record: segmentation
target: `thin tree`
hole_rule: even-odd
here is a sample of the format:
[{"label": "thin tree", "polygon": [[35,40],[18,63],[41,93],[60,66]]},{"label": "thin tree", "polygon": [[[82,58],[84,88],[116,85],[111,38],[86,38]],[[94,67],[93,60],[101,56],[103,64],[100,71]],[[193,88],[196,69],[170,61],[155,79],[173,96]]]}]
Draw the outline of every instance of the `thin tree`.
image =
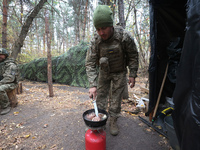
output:
[{"label": "thin tree", "polygon": [[43,57],[45,55],[46,47],[46,46],[45,33],[43,33]]},{"label": "thin tree", "polygon": [[[140,37],[141,34],[139,32],[138,21],[137,14],[137,10],[135,4],[133,5],[134,9],[134,18],[135,22],[134,23],[135,27],[135,31],[136,35],[135,33],[136,39],[138,43],[139,49],[138,47],[139,52],[142,52],[141,35]],[[140,63],[139,61],[140,65],[142,65],[141,67],[143,68],[143,66],[142,60],[139,59]]]},{"label": "thin tree", "polygon": [[8,49],[7,48],[7,11],[8,7],[7,3],[8,1],[7,0],[3,0],[3,17],[2,32],[2,48]]},{"label": "thin tree", "polygon": [[119,21],[119,25],[123,27],[124,29],[126,26],[124,16],[124,4],[123,0],[118,0],[118,11]]},{"label": "thin tree", "polygon": [[[35,32],[37,39],[37,51],[36,51],[38,54],[42,51],[40,50],[41,48],[40,44],[41,46],[40,41],[39,31],[38,33],[39,28],[37,19],[35,19]],[[37,0],[35,2],[35,6],[37,4]]]},{"label": "thin tree", "polygon": [[24,1],[20,0],[20,12],[21,10],[20,18],[20,22],[22,25],[23,21],[23,9],[24,11],[23,6],[23,2]]},{"label": "thin tree", "polygon": [[83,33],[82,40],[85,40],[85,31],[86,27],[87,15],[88,4],[88,0],[86,0],[85,8],[84,15],[83,29]]},{"label": "thin tree", "polygon": [[47,72],[48,82],[49,92],[49,96],[52,97],[54,96],[53,92],[52,77],[52,67],[51,52],[51,37],[49,29],[50,24],[49,26],[49,14],[45,9],[45,30],[46,34],[47,48]]}]

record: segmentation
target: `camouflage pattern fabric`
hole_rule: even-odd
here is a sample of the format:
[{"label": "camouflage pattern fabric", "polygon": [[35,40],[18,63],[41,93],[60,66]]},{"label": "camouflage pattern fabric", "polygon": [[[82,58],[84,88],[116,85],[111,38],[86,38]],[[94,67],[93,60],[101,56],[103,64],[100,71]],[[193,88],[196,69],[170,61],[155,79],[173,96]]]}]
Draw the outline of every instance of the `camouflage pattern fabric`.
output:
[{"label": "camouflage pattern fabric", "polygon": [[2,109],[3,109],[7,108],[10,104],[9,99],[7,95],[7,92],[11,91],[16,88],[17,88],[17,84],[15,83],[12,83],[8,84],[0,85],[0,105]]},{"label": "camouflage pattern fabric", "polygon": [[[106,43],[100,40],[102,39],[97,35],[96,34],[93,40],[92,40],[90,44],[90,48],[88,50],[86,58],[86,70],[88,78],[89,84],[90,82],[90,87],[92,87],[97,86],[97,82],[98,72],[96,68],[98,67],[100,58],[98,57],[102,55],[100,54],[99,54],[101,50],[98,49],[99,45],[99,44],[103,43],[104,47],[111,47],[110,43],[111,44],[116,44],[116,43],[111,41],[118,41],[120,44],[123,50],[123,52],[125,55],[124,61],[125,61],[129,69],[129,77],[137,77],[138,63],[138,54],[136,46],[133,38],[122,28],[117,26],[114,31],[114,36],[115,38],[110,41],[112,42],[108,42]],[[116,62],[116,64],[119,63],[121,64],[121,62]],[[115,45],[112,46],[115,47]]]},{"label": "camouflage pattern fabric", "polygon": [[[121,111],[121,102],[123,94],[124,91],[126,86],[125,86],[127,82],[126,77],[126,72],[117,73],[105,74],[105,72],[101,71],[100,72],[98,80],[98,86],[97,91],[98,95],[96,100],[98,107],[98,108],[106,110],[109,102],[109,108],[108,111],[111,117],[118,117],[118,115]],[[109,90],[111,86],[111,80],[112,82],[112,88],[111,93],[112,93],[111,97],[108,97],[109,93]],[[109,101],[108,100],[109,98]]]},{"label": "camouflage pattern fabric", "polygon": [[9,99],[7,95],[7,91],[8,92],[16,88],[18,83],[18,66],[14,60],[9,58],[6,58],[6,60],[0,63],[0,78],[1,76],[0,85],[0,104],[2,109],[7,108],[10,104]]},{"label": "camouflage pattern fabric", "polygon": [[[86,54],[88,47],[88,43],[83,43],[83,42],[78,45],[69,49],[66,53],[57,57],[52,57],[52,78],[53,82],[58,83],[64,84],[72,86],[84,87],[88,87],[89,86],[86,74],[85,67],[85,60]],[[47,58],[39,58],[41,59],[36,59],[28,63],[21,65],[20,66],[21,77],[29,80],[43,82],[48,82],[47,77]]]},{"label": "camouflage pattern fabric", "polygon": [[[119,27],[114,27],[114,36],[109,39],[105,42],[101,40],[100,36],[96,35],[93,41],[91,41],[91,45],[87,52],[86,63],[86,70],[90,87],[97,87],[97,97],[96,101],[99,108],[106,109],[109,101],[109,108],[108,110],[110,115],[117,118],[121,110],[121,102],[122,98],[127,82],[126,78],[127,70],[126,66],[128,66],[130,72],[128,77],[137,77],[138,63],[138,54],[137,49],[135,43],[133,39],[123,28]],[[111,97],[109,97],[109,91],[111,88]],[[121,55],[125,55],[122,60]],[[97,68],[99,65],[99,73]],[[124,66],[124,69],[121,67]]]}]

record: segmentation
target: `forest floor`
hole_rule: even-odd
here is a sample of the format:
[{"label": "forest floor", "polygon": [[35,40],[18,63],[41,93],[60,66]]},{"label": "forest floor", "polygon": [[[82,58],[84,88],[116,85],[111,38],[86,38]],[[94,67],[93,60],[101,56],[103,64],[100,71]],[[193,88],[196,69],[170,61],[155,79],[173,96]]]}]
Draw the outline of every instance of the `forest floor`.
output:
[{"label": "forest floor", "polygon": [[[16,150],[14,149],[25,150],[35,149],[42,150],[85,150],[85,132],[86,126],[82,117],[83,114],[86,110],[94,108],[88,94],[88,89],[58,84],[53,84],[54,97],[49,97],[48,85],[45,83],[26,81],[22,81],[23,93],[17,95],[18,101],[17,107],[13,108],[10,113],[0,116],[0,150]],[[145,78],[137,78],[136,85],[133,89],[129,89],[129,100],[123,100],[121,116],[118,120],[120,131],[117,137],[110,135],[109,131],[108,120],[106,126],[106,149],[109,150],[170,150],[172,149],[169,144],[167,139],[139,120],[138,115],[148,120],[148,119],[141,110],[139,113],[136,106],[135,97],[140,98],[148,94],[141,90],[141,87],[145,87],[146,82],[147,82]],[[135,115],[129,112],[138,112]]]}]

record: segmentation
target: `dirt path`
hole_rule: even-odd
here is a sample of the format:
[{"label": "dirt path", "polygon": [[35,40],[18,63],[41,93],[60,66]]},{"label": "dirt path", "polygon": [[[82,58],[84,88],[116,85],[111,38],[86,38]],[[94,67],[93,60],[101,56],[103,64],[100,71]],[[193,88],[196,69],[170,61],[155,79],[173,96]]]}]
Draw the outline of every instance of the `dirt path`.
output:
[{"label": "dirt path", "polygon": [[[92,108],[91,102],[88,98],[88,89],[68,86],[64,85],[54,84],[54,92],[55,96],[52,98],[48,97],[48,93],[47,84],[43,83],[23,82],[23,93],[18,95],[17,95],[19,103],[17,107],[12,109],[10,113],[6,115],[0,116],[0,149],[11,150],[19,149],[20,150],[40,149],[51,150],[85,150],[85,129],[86,127],[82,117],[83,112]],[[114,137],[109,134],[108,122],[106,128],[106,146],[107,150],[169,150],[170,148],[165,138],[141,122],[136,115],[130,115],[124,112],[123,111],[118,121],[120,132],[118,136]]]}]

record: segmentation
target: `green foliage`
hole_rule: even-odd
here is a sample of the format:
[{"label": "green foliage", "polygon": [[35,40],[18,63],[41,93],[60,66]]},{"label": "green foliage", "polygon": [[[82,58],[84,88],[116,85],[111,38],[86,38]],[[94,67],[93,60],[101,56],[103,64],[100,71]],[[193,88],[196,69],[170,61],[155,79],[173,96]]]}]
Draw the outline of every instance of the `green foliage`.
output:
[{"label": "green foliage", "polygon": [[[36,58],[42,58],[46,57],[47,45],[45,31],[45,10],[50,12],[49,17],[51,40],[51,52],[53,57],[58,56],[62,54],[67,52],[71,47],[75,45],[81,41],[90,41],[95,31],[92,20],[93,12],[94,10],[93,1],[88,1],[88,5],[86,14],[86,18],[85,18],[86,0],[49,0],[44,7],[33,21],[23,45],[21,49],[21,54],[19,54],[17,60],[22,63],[33,61]],[[148,1],[134,0],[124,0],[124,14],[127,19],[126,25],[126,29],[133,35],[137,45],[139,52],[142,53],[142,56],[146,56],[144,61],[148,63],[149,57],[148,59],[149,53],[148,55],[150,45],[149,40],[149,14]],[[20,1],[11,0],[9,4],[8,11],[7,36],[8,34],[8,46],[10,50],[15,41],[18,37],[21,31],[22,26],[26,20],[28,15],[32,12],[33,8],[38,4],[40,0],[31,0],[23,0],[21,4]],[[114,11],[115,15],[115,20],[117,24],[118,20],[118,5],[115,0],[110,0],[110,8]],[[83,37],[84,19],[86,19],[85,35]],[[136,22],[135,18],[134,9],[137,13],[136,16],[137,20],[137,24],[138,28],[136,28]],[[100,3],[103,4],[108,1],[101,0]],[[0,16],[0,19],[2,23],[2,16]],[[0,0],[2,6],[3,0]],[[83,39],[81,38],[86,37]]]}]

